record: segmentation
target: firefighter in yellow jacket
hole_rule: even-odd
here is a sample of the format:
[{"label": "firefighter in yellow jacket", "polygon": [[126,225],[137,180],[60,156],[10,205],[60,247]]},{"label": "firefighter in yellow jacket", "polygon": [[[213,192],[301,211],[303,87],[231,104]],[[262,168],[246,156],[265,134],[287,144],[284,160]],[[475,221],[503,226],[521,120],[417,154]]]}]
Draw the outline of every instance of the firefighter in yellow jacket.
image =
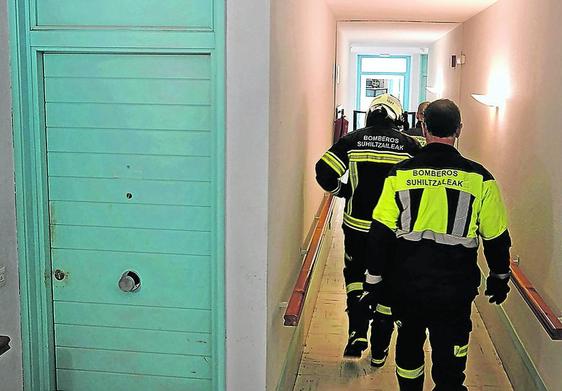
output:
[{"label": "firefighter in yellow jacket", "polygon": [[485,292],[493,303],[499,304],[506,300],[510,275],[509,250],[511,243],[507,227],[506,211],[498,185],[491,174],[481,165],[462,156],[453,146],[462,128],[460,111],[451,100],[438,100],[426,107],[423,128],[428,144],[413,158],[402,162],[393,167],[385,181],[381,196],[374,210],[369,240],[370,251],[366,260],[368,267],[365,288],[368,293],[364,299],[375,303],[383,280],[394,315],[399,323],[396,355],[397,377],[402,391],[422,391],[424,375],[424,345],[427,329],[432,349],[432,376],[436,386],[433,390],[446,391],[468,390],[463,384],[471,325],[471,306],[480,283],[480,271],[477,265],[477,252],[479,241],[483,240],[484,252],[490,271]]},{"label": "firefighter in yellow jacket", "polygon": [[[343,226],[345,237],[345,262],[344,274],[347,296],[347,310],[349,321],[349,338],[344,353],[345,357],[359,357],[368,346],[367,334],[371,312],[359,301],[362,295],[366,269],[360,253],[366,249],[368,233],[370,228],[372,211],[382,190],[384,179],[392,166],[397,163],[413,156],[421,148],[416,140],[399,131],[403,110],[399,100],[392,95],[383,94],[373,100],[367,114],[366,127],[355,131],[342,138],[325,153],[316,165],[316,179],[325,190],[346,199]],[[374,315],[373,326],[377,331],[371,333],[372,366],[380,366],[384,363],[393,327],[390,308],[380,302]],[[349,179],[345,184],[340,179],[345,173],[349,173]]]}]

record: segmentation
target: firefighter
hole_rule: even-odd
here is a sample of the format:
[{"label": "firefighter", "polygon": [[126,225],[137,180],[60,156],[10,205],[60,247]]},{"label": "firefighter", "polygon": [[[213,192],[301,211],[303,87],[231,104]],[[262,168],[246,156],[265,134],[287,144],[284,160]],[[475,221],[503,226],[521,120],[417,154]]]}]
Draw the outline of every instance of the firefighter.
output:
[{"label": "firefighter", "polygon": [[[416,140],[400,132],[399,127],[403,111],[400,101],[392,95],[383,94],[373,100],[367,114],[366,127],[355,131],[342,138],[328,150],[316,164],[316,179],[323,189],[346,200],[343,222],[345,241],[344,277],[346,285],[347,301],[347,311],[349,322],[349,339],[344,351],[344,357],[361,357],[362,353],[368,346],[367,334],[371,313],[360,299],[363,293],[366,269],[361,253],[366,247],[372,212],[381,192],[385,177],[392,166],[397,163],[413,156],[421,148]],[[380,303],[374,315],[373,327],[378,330],[371,333],[372,357],[371,363],[375,366],[381,366],[384,362],[393,327],[390,308]],[[348,182],[342,182],[341,178],[345,173],[349,173]]]},{"label": "firefighter", "polygon": [[417,110],[416,115],[416,122],[415,127],[403,130],[404,133],[409,135],[415,138],[419,141],[422,146],[425,146],[426,142],[425,138],[423,135],[422,125],[424,118],[424,111],[430,103],[429,101],[425,101],[420,103]]},{"label": "firefighter", "polygon": [[467,390],[464,384],[469,337],[471,329],[471,306],[480,283],[480,271],[477,265],[477,249],[482,238],[485,257],[490,270],[485,293],[491,303],[501,304],[506,298],[509,288],[510,271],[509,250],[511,242],[507,227],[506,211],[498,185],[491,174],[481,165],[462,156],[453,146],[462,128],[460,111],[453,101],[439,100],[430,104],[425,111],[423,130],[428,143],[414,158],[402,162],[393,167],[385,181],[382,193],[373,213],[373,219],[369,236],[368,272],[365,285],[366,301],[375,302],[384,281],[384,288],[391,299],[392,311],[399,325],[396,352],[396,371],[401,391],[422,391],[424,378],[424,345],[427,329],[432,349],[432,375],[435,385],[434,391],[454,391]]}]

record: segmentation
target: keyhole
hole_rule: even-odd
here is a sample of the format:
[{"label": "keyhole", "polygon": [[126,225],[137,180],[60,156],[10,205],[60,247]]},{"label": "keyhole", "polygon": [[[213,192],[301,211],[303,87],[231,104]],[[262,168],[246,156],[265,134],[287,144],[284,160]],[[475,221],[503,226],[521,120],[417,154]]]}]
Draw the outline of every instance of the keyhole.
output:
[{"label": "keyhole", "polygon": [[126,195],[127,199],[132,199],[133,196],[132,193],[127,193]]},{"label": "keyhole", "polygon": [[63,280],[65,277],[65,273],[59,269],[57,269],[56,271],[55,269],[54,275],[55,279],[59,281]]}]

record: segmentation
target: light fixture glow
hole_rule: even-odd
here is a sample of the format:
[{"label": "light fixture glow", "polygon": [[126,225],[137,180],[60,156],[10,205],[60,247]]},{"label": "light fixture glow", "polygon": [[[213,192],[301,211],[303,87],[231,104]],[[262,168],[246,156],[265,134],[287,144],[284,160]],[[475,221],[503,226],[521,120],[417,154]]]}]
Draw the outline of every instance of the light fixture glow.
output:
[{"label": "light fixture glow", "polygon": [[482,94],[474,94],[474,93],[470,95],[474,98],[474,99],[480,103],[485,105],[491,107],[499,108],[503,104],[505,100],[504,100],[499,97],[490,95]]},{"label": "light fixture glow", "polygon": [[435,88],[433,87],[426,87],[426,90],[431,93],[434,94],[438,93],[437,92]]},{"label": "light fixture glow", "polygon": [[434,95],[434,98],[440,98],[442,94],[443,89],[441,87],[437,86],[433,87],[426,87],[426,91]]}]

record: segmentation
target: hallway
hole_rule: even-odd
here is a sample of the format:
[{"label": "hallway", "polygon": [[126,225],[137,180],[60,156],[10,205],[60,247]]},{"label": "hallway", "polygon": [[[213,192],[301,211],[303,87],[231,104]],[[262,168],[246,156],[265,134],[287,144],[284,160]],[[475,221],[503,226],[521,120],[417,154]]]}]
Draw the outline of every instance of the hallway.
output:
[{"label": "hallway", "polygon": [[[394,333],[390,356],[385,366],[379,369],[370,368],[370,355],[365,352],[360,361],[343,361],[341,355],[346,342],[347,322],[345,311],[345,295],[342,271],[343,263],[343,231],[336,227],[330,252],[324,272],[319,294],[307,339],[294,391],[348,391],[389,391],[398,389],[394,371],[394,348],[396,332]],[[480,316],[473,305],[473,330],[470,343],[466,385],[472,391],[508,391],[512,388]],[[333,223],[338,228],[341,224],[341,211],[338,206],[334,212]],[[429,365],[426,367],[425,388],[429,390],[432,386]],[[426,344],[426,364],[430,362],[428,344]]]}]

